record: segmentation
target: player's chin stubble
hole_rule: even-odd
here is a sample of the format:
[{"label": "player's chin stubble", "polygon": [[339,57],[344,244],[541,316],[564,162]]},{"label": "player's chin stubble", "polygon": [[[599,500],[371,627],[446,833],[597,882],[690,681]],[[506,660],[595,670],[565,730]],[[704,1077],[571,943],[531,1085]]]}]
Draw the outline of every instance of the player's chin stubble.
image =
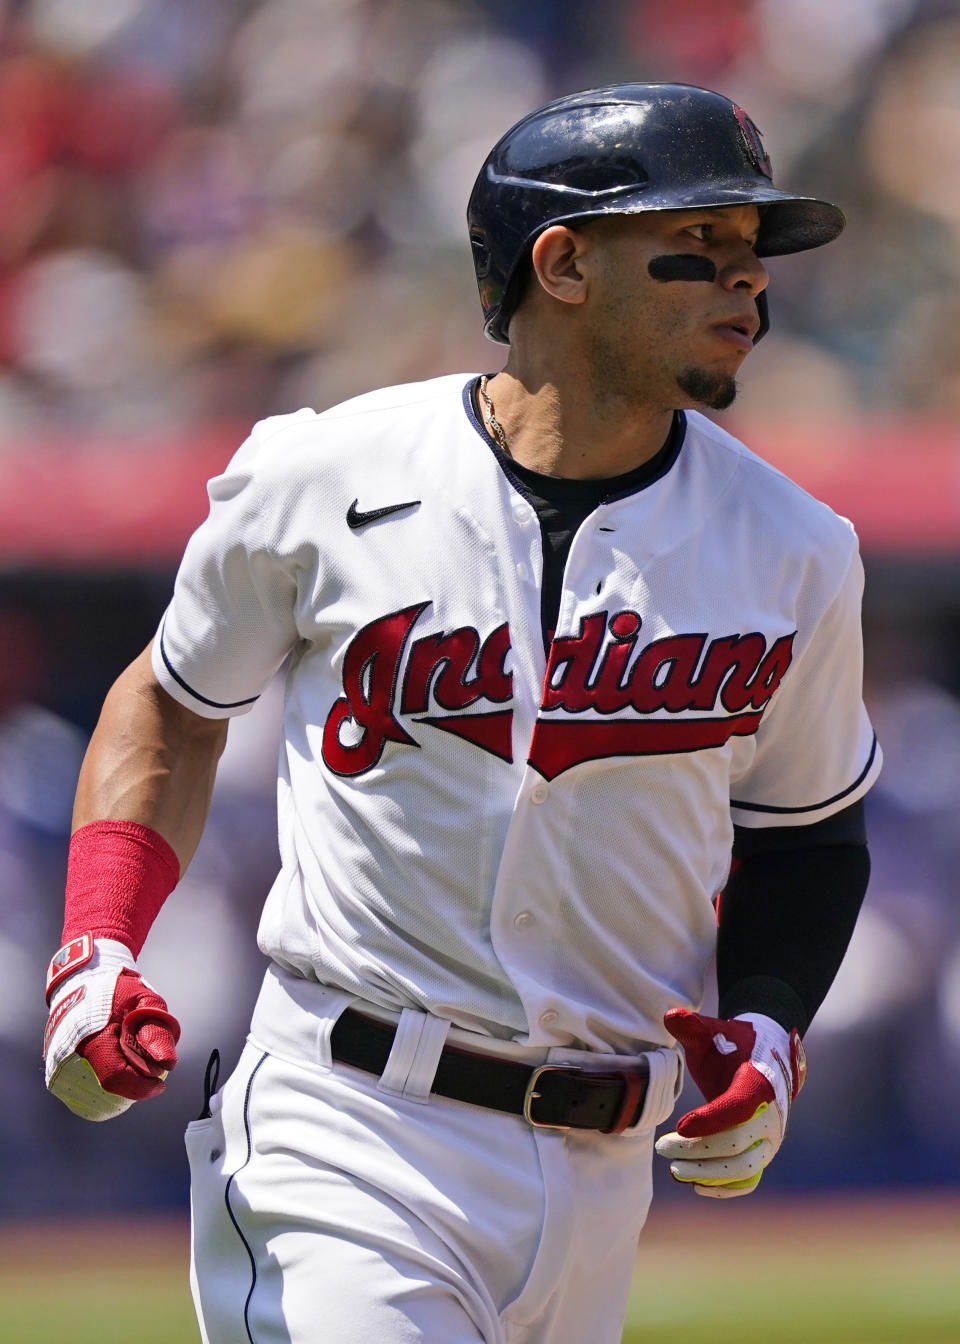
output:
[{"label": "player's chin stubble", "polygon": [[736,397],[738,389],[735,379],[728,374],[712,373],[700,367],[692,366],[677,376],[677,383],[681,390],[697,404],[716,410],[725,410],[732,404]]}]

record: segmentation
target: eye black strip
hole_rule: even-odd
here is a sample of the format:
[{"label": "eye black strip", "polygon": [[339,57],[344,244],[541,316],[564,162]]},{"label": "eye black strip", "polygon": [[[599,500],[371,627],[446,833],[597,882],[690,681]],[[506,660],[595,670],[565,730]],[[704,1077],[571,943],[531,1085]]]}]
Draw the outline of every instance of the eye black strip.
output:
[{"label": "eye black strip", "polygon": [[687,281],[714,282],[717,276],[717,269],[714,263],[708,258],[692,254],[676,254],[653,257],[648,264],[648,272],[653,279],[660,282]]}]

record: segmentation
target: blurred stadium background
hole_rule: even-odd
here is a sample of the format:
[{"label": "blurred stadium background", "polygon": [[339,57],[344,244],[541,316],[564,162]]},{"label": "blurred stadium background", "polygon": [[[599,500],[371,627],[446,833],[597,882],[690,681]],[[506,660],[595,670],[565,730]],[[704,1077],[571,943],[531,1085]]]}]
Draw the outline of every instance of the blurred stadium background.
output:
[{"label": "blurred stadium background", "polygon": [[[64,1265],[66,1295],[89,1283],[86,1220],[136,1216],[136,1234],[108,1234],[98,1265],[123,1263],[116,1246],[169,1247],[155,1262],[180,1264],[186,1185],[181,1130],[200,1104],[202,1066],[212,1045],[235,1058],[262,969],[253,934],[275,865],[272,774],[279,714],[275,693],[232,727],[207,834],[193,867],[160,917],[142,962],[184,1024],[181,1065],[163,1098],[108,1126],[84,1126],[44,1094],[39,1057],[43,969],[58,940],[71,800],[80,758],[108,684],[154,632],[185,538],[206,512],[203,488],[259,417],[308,405],[320,409],[368,388],[447,372],[499,368],[501,352],[483,340],[462,210],[484,152],[517,116],[560,92],[631,78],[701,82],[741,101],[763,130],[779,181],[841,202],[850,229],[829,249],[772,262],[772,334],[747,364],[741,397],[722,422],[857,524],[866,562],[867,694],[888,763],[869,801],[874,869],[864,914],[841,974],[808,1038],[812,1072],[789,1141],[746,1212],[727,1205],[724,1223],[661,1178],[651,1233],[709,1250],[740,1230],[758,1256],[764,1228],[844,1228],[843,1243],[887,1247],[872,1262],[934,1272],[938,1254],[906,1229],[924,1224],[955,1268],[960,1227],[960,906],[960,235],[960,3],[956,0],[156,0],[0,0],[0,1032],[6,1103],[0,1110],[0,1235],[10,1284],[29,1285],[29,1252]],[[686,1284],[691,1249],[638,1261],[638,1301],[663,1301],[672,1272]],[[932,1335],[913,1325],[821,1336],[861,1340],[960,1340],[956,1287]],[[800,1334],[771,1320],[765,1340],[810,1339],[802,1314]],[[697,1340],[692,1326],[659,1316],[669,1337]],[[47,1339],[25,1314],[10,1339]],[[193,1338],[184,1324],[159,1326],[158,1341]],[[51,1219],[66,1235],[51,1258]],[[849,1303],[833,1317],[864,1322]]]}]

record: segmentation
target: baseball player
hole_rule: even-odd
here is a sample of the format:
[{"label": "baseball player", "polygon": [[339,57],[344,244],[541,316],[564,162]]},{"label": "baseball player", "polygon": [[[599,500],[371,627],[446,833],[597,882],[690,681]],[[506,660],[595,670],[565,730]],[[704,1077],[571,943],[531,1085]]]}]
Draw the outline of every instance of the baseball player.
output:
[{"label": "baseball player", "polygon": [[[719,1198],[749,1193],[778,1149],[805,1071],[801,1039],[842,959],[868,880],[862,801],[881,765],[861,696],[860,567],[854,530],[702,414],[731,404],[741,363],[767,327],[765,258],[830,243],[845,223],[836,206],[776,189],[757,127],[725,96],[686,85],[628,84],[571,95],[532,112],[504,135],[483,164],[469,203],[470,235],[488,336],[510,347],[505,369],[380,390],[317,414],[308,409],[262,421],[209,489],[210,515],[190,541],[156,639],[111,688],[81,772],[69,864],[63,946],[50,963],[47,1086],[80,1116],[101,1121],[162,1090],[180,1028],[135,962],[151,924],[197,846],[229,718],[247,711],[281,667],[287,687],[278,794],[281,870],[266,900],[258,941],[269,962],[240,1063],[221,1088],[212,1056],[202,1116],[186,1132],[192,1179],[192,1286],[204,1340],[213,1343],[601,1344],[619,1339],[639,1233],[649,1205],[655,1130],[674,1110],[684,1061],[706,1099],[656,1143],[676,1179]],[[699,1013],[715,952],[720,1017]]]}]

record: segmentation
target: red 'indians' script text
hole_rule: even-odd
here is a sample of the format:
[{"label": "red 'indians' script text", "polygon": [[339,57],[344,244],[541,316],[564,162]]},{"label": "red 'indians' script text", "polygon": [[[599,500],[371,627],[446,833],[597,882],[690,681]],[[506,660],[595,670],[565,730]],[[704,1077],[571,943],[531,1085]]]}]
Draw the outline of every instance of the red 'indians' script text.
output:
[{"label": "red 'indians' script text", "polygon": [[[763,711],[791,663],[796,630],[769,643],[759,631],[711,638],[706,634],[674,634],[652,641],[638,651],[642,617],[626,609],[611,615],[604,611],[583,618],[578,634],[553,639],[540,709],[529,751],[529,762],[549,779],[580,761],[614,755],[646,755],[722,746],[732,736],[756,733]],[[343,695],[331,706],[323,731],[323,759],[338,775],[361,775],[378,762],[387,743],[418,745],[400,719],[429,725],[471,741],[507,761],[512,761],[512,711],[490,707],[507,705],[512,697],[512,674],[505,669],[511,645],[509,627],[503,623],[484,638],[471,626],[409,640],[414,626],[430,604],[423,602],[384,616],[362,628],[348,645],[343,664]]]}]

